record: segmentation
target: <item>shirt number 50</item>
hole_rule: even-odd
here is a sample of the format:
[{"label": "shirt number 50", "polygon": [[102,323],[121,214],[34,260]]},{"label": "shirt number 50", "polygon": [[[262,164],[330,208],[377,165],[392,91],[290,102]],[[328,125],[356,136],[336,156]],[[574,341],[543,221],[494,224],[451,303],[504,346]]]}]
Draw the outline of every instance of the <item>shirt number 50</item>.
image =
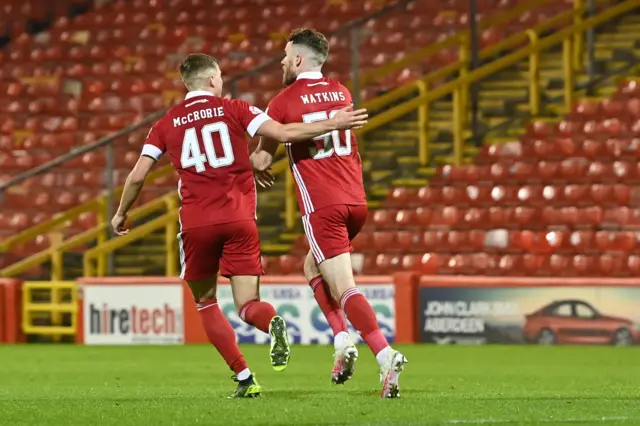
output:
[{"label": "shirt number 50", "polygon": [[[338,156],[346,156],[350,155],[352,151],[351,138],[351,132],[347,130],[342,132],[335,130],[334,131],[321,135],[312,140],[322,140],[324,144],[323,148],[319,149],[315,146],[309,148],[310,154],[314,160],[318,160],[330,157],[335,153]],[[336,110],[329,112],[325,111],[310,113],[302,116],[304,123],[311,123],[326,120],[335,116],[339,112]],[[344,145],[341,144],[341,136],[344,141]]]}]

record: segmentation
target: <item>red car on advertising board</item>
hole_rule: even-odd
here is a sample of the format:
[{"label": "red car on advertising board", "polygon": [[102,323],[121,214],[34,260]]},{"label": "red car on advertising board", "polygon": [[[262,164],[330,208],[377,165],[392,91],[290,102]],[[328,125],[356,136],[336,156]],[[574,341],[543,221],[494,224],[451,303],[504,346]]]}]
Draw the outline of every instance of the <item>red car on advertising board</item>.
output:
[{"label": "red car on advertising board", "polygon": [[563,344],[600,344],[629,345],[640,342],[640,334],[633,322],[629,319],[602,314],[590,304],[580,300],[560,300],[551,303],[525,317],[524,336],[527,341],[544,345]]}]

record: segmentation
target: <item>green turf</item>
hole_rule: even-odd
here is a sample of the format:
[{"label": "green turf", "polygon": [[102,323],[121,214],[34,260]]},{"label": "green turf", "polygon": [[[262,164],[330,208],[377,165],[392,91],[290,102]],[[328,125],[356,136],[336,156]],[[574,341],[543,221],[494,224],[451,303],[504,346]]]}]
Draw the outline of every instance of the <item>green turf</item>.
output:
[{"label": "green turf", "polygon": [[294,347],[290,365],[283,373],[270,370],[267,346],[248,346],[243,348],[251,366],[263,386],[263,396],[256,400],[226,400],[226,395],[236,386],[230,379],[231,373],[211,347],[202,346],[174,347],[101,347],[24,345],[20,346],[0,346],[0,425],[210,425],[217,424],[268,425],[333,425],[512,424],[640,424],[640,348],[499,346],[472,347],[406,346],[401,348],[410,361],[401,380],[401,400],[379,400],[378,368],[373,357],[363,347],[354,379],[343,386],[331,385],[332,348],[326,347]]}]

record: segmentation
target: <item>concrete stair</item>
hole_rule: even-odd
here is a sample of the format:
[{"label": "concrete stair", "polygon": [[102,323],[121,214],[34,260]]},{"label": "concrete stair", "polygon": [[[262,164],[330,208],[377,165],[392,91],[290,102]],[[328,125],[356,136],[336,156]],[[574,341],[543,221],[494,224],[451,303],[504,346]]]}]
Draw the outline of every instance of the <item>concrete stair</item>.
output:
[{"label": "concrete stair", "polygon": [[[411,114],[369,134],[360,147],[364,160],[364,175],[370,208],[375,209],[387,195],[389,186],[425,186],[435,171],[435,166],[452,163],[452,98],[445,98],[431,104],[429,133],[430,149],[430,165],[421,168],[417,158],[419,134],[416,114]],[[528,62],[526,60],[481,82],[478,87],[479,107],[479,128],[485,134],[484,143],[498,143],[514,139],[522,135],[530,118],[528,100]],[[640,56],[640,15],[628,15],[618,22],[601,29],[596,38],[596,72],[601,75],[619,69]],[[303,232],[299,222],[293,230],[284,230],[284,178],[280,176],[275,187],[267,191],[259,191],[258,212],[263,254],[274,255],[287,253],[291,245]],[[164,234],[159,232],[116,253],[115,263],[118,275],[163,275],[165,258]],[[540,72],[542,103],[541,118],[558,119],[566,112],[563,103],[562,51],[558,50],[541,56]],[[608,96],[616,90],[617,80],[609,78],[589,91],[577,90],[576,98],[588,95],[592,97]],[[469,143],[464,149],[464,162],[471,163],[480,148]],[[589,76],[579,75],[575,81],[579,85],[587,83]],[[465,137],[472,136],[467,131]]]}]

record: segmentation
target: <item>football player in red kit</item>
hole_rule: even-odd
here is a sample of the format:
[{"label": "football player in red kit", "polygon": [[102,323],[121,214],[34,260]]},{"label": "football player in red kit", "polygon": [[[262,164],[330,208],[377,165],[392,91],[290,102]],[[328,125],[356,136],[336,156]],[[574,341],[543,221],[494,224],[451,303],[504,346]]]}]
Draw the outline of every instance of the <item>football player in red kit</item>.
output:
[{"label": "football player in red kit", "polygon": [[343,108],[330,122],[283,125],[271,119],[267,114],[243,101],[220,98],[222,87],[221,71],[215,58],[202,54],[192,54],[179,66],[182,79],[189,92],[183,102],[169,110],[150,130],[138,161],[126,181],[119,208],[111,224],[118,235],[127,234],[125,224],[128,212],[139,195],[147,175],[161,155],[167,153],[180,178],[178,190],[181,201],[179,217],[181,229],[178,235],[181,275],[191,288],[207,336],[234,372],[239,385],[231,397],[256,397],[261,391],[237,345],[234,330],[217,305],[216,292],[218,272],[230,278],[234,299],[240,318],[271,336],[270,354],[273,367],[279,372],[287,366],[290,353],[286,325],[271,304],[259,300],[259,276],[263,274],[260,257],[260,245],[256,219],[256,188],[245,133],[291,142],[304,141],[329,131],[361,126],[366,122],[366,113]]},{"label": "football player in red kit", "polygon": [[[407,360],[402,354],[390,347],[378,324],[373,308],[357,288],[354,280],[350,256],[352,239],[357,235],[365,223],[367,215],[366,197],[363,185],[361,159],[358,153],[356,137],[351,130],[336,130],[310,139],[308,143],[286,144],[291,170],[296,183],[298,199],[305,233],[310,247],[303,270],[313,290],[316,299],[334,332],[335,360],[332,378],[334,383],[344,383],[354,372],[357,350],[348,333],[344,313],[371,349],[379,362],[383,387],[382,397],[395,397],[399,395],[398,378]],[[312,29],[297,29],[290,34],[282,63],[285,88],[270,102],[267,113],[276,120],[285,123],[315,123],[331,120],[340,109],[351,104],[351,94],[340,82],[323,76],[321,70],[328,55],[329,46],[326,37]],[[278,142],[263,138],[251,159],[257,171],[269,170]]]}]

